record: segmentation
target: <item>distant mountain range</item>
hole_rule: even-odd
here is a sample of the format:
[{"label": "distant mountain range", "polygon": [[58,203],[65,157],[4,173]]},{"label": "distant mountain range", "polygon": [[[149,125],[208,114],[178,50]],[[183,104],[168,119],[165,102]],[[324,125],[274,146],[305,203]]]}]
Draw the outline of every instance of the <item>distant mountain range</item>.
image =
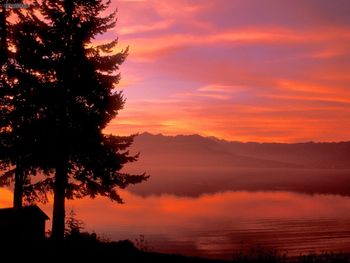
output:
[{"label": "distant mountain range", "polygon": [[251,143],[231,142],[210,137],[204,137],[197,135],[183,135],[173,136],[155,135],[148,133],[144,133],[136,137],[131,152],[141,152],[140,160],[125,169],[131,172],[145,171],[152,175],[148,183],[133,187],[133,191],[143,195],[169,193],[180,195],[195,196],[204,193],[231,190],[289,190],[306,192],[337,193],[345,194],[350,193],[350,142],[328,143],[316,143],[312,142],[292,144],[274,143]]}]

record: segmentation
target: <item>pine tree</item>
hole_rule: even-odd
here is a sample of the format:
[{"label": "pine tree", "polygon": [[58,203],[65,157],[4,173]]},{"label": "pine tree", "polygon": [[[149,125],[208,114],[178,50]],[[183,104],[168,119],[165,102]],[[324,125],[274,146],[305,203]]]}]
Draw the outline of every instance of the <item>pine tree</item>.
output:
[{"label": "pine tree", "polygon": [[[20,43],[16,42],[14,31],[19,30],[20,23],[8,23],[7,18],[12,14],[21,17],[21,10],[7,9],[2,2],[1,6],[2,10],[0,17],[1,41],[1,66],[0,89],[0,114],[1,118],[0,127],[0,170],[5,171],[0,178],[1,185],[8,185],[14,180],[14,208],[22,208],[23,194],[32,199],[40,196],[33,191],[36,190],[32,186],[26,189],[26,186],[30,186],[30,175],[35,175],[37,171],[36,164],[33,164],[33,156],[32,151],[35,146],[35,133],[33,130],[34,124],[38,118],[38,105],[35,94],[39,84],[40,76],[34,74],[25,67],[26,63],[21,62],[21,53],[13,51],[20,45],[25,45],[29,44],[21,39]],[[13,47],[11,51],[9,45]]]},{"label": "pine tree", "polygon": [[[125,101],[121,92],[116,92],[116,85],[120,79],[119,66],[126,58],[128,49],[120,52],[113,51],[117,44],[117,40],[101,45],[93,45],[93,39],[116,25],[116,11],[105,17],[100,16],[108,7],[111,1],[93,0],[76,1],[64,0],[44,0],[37,3],[25,12],[17,12],[19,22],[11,30],[11,44],[16,48],[12,56],[10,66],[6,66],[6,72],[0,80],[6,84],[1,86],[1,117],[4,121],[1,125],[0,140],[4,150],[0,152],[0,158],[4,167],[15,166],[19,176],[14,176],[21,201],[23,193],[30,200],[45,200],[47,191],[54,191],[54,200],[52,236],[56,240],[62,240],[64,236],[65,199],[101,195],[118,202],[123,202],[117,191],[117,187],[124,188],[130,184],[140,183],[148,178],[145,174],[131,175],[119,172],[125,163],[136,161],[138,156],[131,156],[127,150],[135,136],[118,137],[113,135],[105,135],[102,131],[124,106]],[[47,176],[36,184],[31,184],[31,179],[39,170]],[[6,182],[12,178],[14,172],[10,170],[1,179]],[[1,34],[5,33],[2,26]]]},{"label": "pine tree", "polygon": [[[39,122],[36,130],[38,138],[37,150],[34,160],[40,160],[39,166],[44,166],[53,168],[55,172],[53,189],[54,193],[54,201],[52,235],[54,240],[62,240],[64,236],[64,210],[66,198],[78,198],[86,196],[94,197],[100,194],[118,202],[123,202],[117,191],[117,187],[124,188],[128,185],[138,183],[147,179],[146,174],[136,175],[125,174],[120,172],[124,164],[138,160],[136,156],[131,156],[127,150],[135,136],[118,137],[111,135],[105,135],[102,131],[124,106],[125,101],[121,92],[115,90],[120,77],[117,72],[127,55],[128,49],[117,53],[113,51],[117,44],[117,40],[101,45],[94,45],[93,40],[97,35],[102,34],[116,25],[116,11],[105,17],[100,16],[109,6],[110,1],[94,0],[75,1],[63,0],[58,1],[44,0],[39,6],[45,21],[41,20],[33,14],[27,24],[34,24],[36,28],[34,39],[43,46],[38,51],[34,49],[26,51],[27,56],[33,52],[40,53],[42,58],[40,63],[35,63],[38,71],[42,73],[45,89],[42,111],[43,116]],[[43,153],[40,159],[36,157]]]},{"label": "pine tree", "polygon": [[[16,84],[15,79],[12,74],[14,67],[13,63],[14,53],[9,50],[9,28],[7,19],[11,12],[11,10],[7,10],[5,5],[7,1],[1,1],[0,26],[0,67],[1,71],[0,82],[0,148],[1,146],[0,155],[0,170],[4,170],[6,171],[1,177],[0,185],[9,185],[11,181],[15,181],[14,196],[14,208],[22,208],[22,202],[24,179],[24,173],[19,155],[17,157],[11,156],[11,147],[14,142],[11,138],[10,133],[12,133],[14,129],[11,123],[10,117],[13,111],[13,103],[12,105],[14,95],[12,86]],[[15,168],[11,169],[10,165],[15,165]]]},{"label": "pine tree", "polygon": [[[8,170],[8,164],[6,156],[6,149],[5,151],[6,143],[6,131],[8,126],[6,117],[8,113],[8,100],[6,96],[8,87],[7,82],[5,76],[5,71],[7,59],[8,50],[7,45],[7,25],[6,16],[7,18],[6,10],[4,6],[4,2],[5,1],[1,0],[0,5],[0,170]],[[6,184],[8,180],[3,180],[4,174],[0,179],[1,184]]]}]

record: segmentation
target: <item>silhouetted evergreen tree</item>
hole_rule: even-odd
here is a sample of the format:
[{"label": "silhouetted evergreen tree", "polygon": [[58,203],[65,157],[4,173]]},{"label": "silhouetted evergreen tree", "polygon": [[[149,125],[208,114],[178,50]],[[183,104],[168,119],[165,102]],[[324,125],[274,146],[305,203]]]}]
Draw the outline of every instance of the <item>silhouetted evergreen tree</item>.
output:
[{"label": "silhouetted evergreen tree", "polygon": [[[146,174],[132,175],[119,172],[125,163],[136,161],[137,156],[131,156],[127,150],[135,136],[118,137],[101,133],[107,124],[117,115],[118,110],[122,109],[125,102],[122,93],[115,90],[120,77],[118,72],[119,66],[125,60],[128,50],[116,52],[117,39],[102,45],[93,45],[92,41],[94,37],[114,27],[116,22],[116,11],[104,17],[101,15],[108,8],[110,1],[95,0],[65,1],[42,0],[24,12],[16,12],[19,22],[12,27],[10,39],[15,51],[10,59],[3,59],[1,66],[6,69],[6,73],[1,76],[1,117],[4,121],[0,127],[2,149],[0,158],[4,167],[10,168],[15,166],[19,176],[15,176],[19,197],[16,202],[21,203],[23,191],[28,199],[45,198],[47,192],[53,190],[54,198],[52,237],[58,241],[64,238],[65,198],[80,198],[86,196],[94,197],[99,194],[116,201],[123,202],[117,192],[117,187],[124,188],[130,184],[135,184],[147,179]],[[34,184],[30,182],[31,176],[36,174],[38,170],[43,171],[46,178]],[[12,178],[14,171],[10,169],[1,179],[6,182]],[[9,52],[6,41],[1,40],[1,52]],[[1,37],[7,33],[6,27],[1,24]]]},{"label": "silhouetted evergreen tree", "polygon": [[4,137],[6,126],[7,107],[6,90],[7,87],[4,76],[5,65],[7,58],[7,39],[6,16],[6,11],[3,5],[3,0],[1,0],[0,3],[0,61],[0,71],[1,69],[0,76],[0,170],[4,170],[7,168],[7,164],[4,159],[5,159],[5,149],[4,149],[6,141]]},{"label": "silhouetted evergreen tree", "polygon": [[[7,26],[7,14],[6,10],[4,6],[4,1],[2,0],[0,2],[0,71],[1,69],[0,76],[0,170],[8,170],[8,161],[6,157],[6,151],[5,149],[7,140],[6,135],[8,127],[8,123],[7,119],[9,108],[9,100],[7,96],[8,92],[8,83],[5,76],[6,68],[8,60],[8,54],[7,35],[8,31]],[[0,180],[4,185],[9,180]]]},{"label": "silhouetted evergreen tree", "polygon": [[[64,236],[64,216],[65,198],[79,198],[85,196],[94,197],[98,195],[106,196],[115,201],[123,202],[117,192],[117,187],[123,188],[130,184],[135,184],[147,179],[145,175],[130,175],[119,172],[123,165],[136,160],[138,156],[131,156],[126,149],[131,145],[134,136],[119,137],[103,134],[102,131],[106,126],[117,114],[118,110],[122,109],[125,101],[121,92],[115,90],[120,77],[116,72],[127,55],[127,49],[120,52],[115,52],[116,40],[100,45],[93,45],[92,41],[94,37],[107,31],[115,26],[116,18],[116,12],[104,17],[101,14],[107,9],[110,1],[95,0],[59,1],[44,0],[37,5],[44,18],[40,19],[33,13],[22,18],[23,27],[32,28],[32,41],[37,42],[28,46],[18,43],[18,52],[22,55],[21,60],[28,71],[40,73],[42,92],[38,90],[40,108],[36,103],[35,108],[39,110],[40,119],[35,122],[36,142],[32,161],[38,160],[38,166],[46,169],[53,168],[55,172],[53,189],[54,193],[54,200],[52,237],[57,240],[62,240]],[[52,182],[49,176],[43,185],[50,186]],[[19,30],[17,39],[23,38],[23,30]],[[39,62],[34,59],[40,54]]]},{"label": "silhouetted evergreen tree", "polygon": [[[18,79],[16,78],[15,59],[15,53],[9,49],[10,29],[7,19],[11,13],[11,9],[6,8],[7,1],[1,1],[0,26],[0,36],[1,40],[0,45],[0,66],[1,70],[0,83],[0,159],[0,170],[6,171],[1,177],[0,183],[3,185],[8,185],[11,181],[15,181],[14,194],[14,207],[18,208],[22,207],[23,188],[25,181],[25,176],[20,154],[18,151],[14,156],[15,141],[19,142],[19,136],[10,136],[15,134],[16,129],[20,126],[20,120],[14,118],[15,106],[13,103],[15,98],[14,95],[14,87],[18,85]],[[14,169],[10,167],[14,165]]]},{"label": "silhouetted evergreen tree", "polygon": [[7,14],[6,10],[4,6],[4,1],[2,0],[0,2],[0,71],[0,130],[0,162],[2,170],[7,167],[6,162],[4,163],[5,156],[5,152],[6,138],[5,134],[8,127],[7,116],[9,110],[8,106],[9,104],[9,100],[7,96],[8,92],[8,83],[5,76],[5,73],[8,60],[7,32]]},{"label": "silhouetted evergreen tree", "polygon": [[[0,85],[0,169],[3,173],[0,177],[0,185],[8,185],[14,181],[14,207],[18,208],[22,206],[23,194],[28,201],[46,201],[46,192],[52,187],[52,180],[47,179],[35,184],[31,184],[31,175],[35,175],[40,167],[48,175],[51,167],[45,158],[45,152],[39,146],[40,132],[43,128],[43,121],[45,117],[44,111],[47,107],[47,96],[49,85],[48,79],[53,75],[47,72],[46,68],[42,42],[38,41],[42,31],[46,29],[44,23],[38,24],[33,14],[35,8],[23,11],[19,9],[5,8],[6,1],[2,1],[0,17],[0,34],[1,38],[0,55],[1,68]],[[6,19],[11,15],[17,16],[18,23],[9,23]],[[10,1],[14,3],[19,1]]]}]

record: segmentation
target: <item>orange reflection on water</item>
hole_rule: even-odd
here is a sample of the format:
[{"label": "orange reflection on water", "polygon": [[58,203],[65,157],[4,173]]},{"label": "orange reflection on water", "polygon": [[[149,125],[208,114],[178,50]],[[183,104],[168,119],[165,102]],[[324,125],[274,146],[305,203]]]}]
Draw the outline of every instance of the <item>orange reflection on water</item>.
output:
[{"label": "orange reflection on water", "polygon": [[[87,227],[104,232],[120,228],[120,225],[128,224],[131,229],[136,226],[146,228],[153,225],[160,226],[171,226],[172,224],[180,226],[183,222],[184,226],[192,221],[197,223],[208,220],[213,221],[213,220],[220,221],[229,219],[233,221],[238,220],[247,220],[268,218],[273,219],[309,218],[326,217],[339,217],[350,216],[350,198],[334,195],[307,195],[290,192],[250,192],[246,191],[218,193],[207,195],[203,195],[198,198],[180,197],[172,195],[153,196],[143,197],[133,194],[127,191],[119,191],[126,204],[119,204],[100,197],[93,199],[86,198],[78,200],[71,200],[67,201],[67,210],[74,209],[80,218],[85,221]],[[0,207],[8,207],[12,205],[12,192],[4,189],[0,189]],[[52,207],[52,201],[48,204],[39,206],[51,216]],[[106,226],[111,226],[111,229],[106,229]]]},{"label": "orange reflection on water", "polygon": [[[112,240],[125,239],[133,240],[140,234],[144,234],[157,250],[171,252],[182,252],[193,255],[220,256],[237,248],[241,242],[256,244],[264,244],[297,251],[309,251],[314,248],[319,251],[327,249],[341,250],[350,249],[350,222],[350,205],[350,198],[334,195],[307,195],[288,192],[227,192],[201,196],[197,198],[188,198],[169,195],[141,197],[126,191],[121,191],[125,204],[117,204],[103,198],[75,200],[67,202],[67,210],[74,209],[80,219],[84,221],[87,230],[106,235]],[[9,191],[1,190],[1,206],[7,206],[11,204],[11,195]],[[41,206],[51,217],[51,204]]]}]

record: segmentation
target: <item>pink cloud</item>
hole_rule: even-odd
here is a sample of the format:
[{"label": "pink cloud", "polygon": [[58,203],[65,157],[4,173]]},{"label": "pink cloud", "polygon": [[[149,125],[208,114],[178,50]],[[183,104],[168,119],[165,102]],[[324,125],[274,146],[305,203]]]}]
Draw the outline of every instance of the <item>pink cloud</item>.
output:
[{"label": "pink cloud", "polygon": [[350,5],[316,4],[312,1],[294,1],[283,6],[274,0],[269,0],[263,5],[255,1],[229,1],[221,0],[216,3],[206,1],[162,1],[118,2],[119,10],[119,27],[105,38],[112,38],[116,33],[120,35],[121,47],[130,45],[130,56],[122,69],[122,87],[128,100],[125,108],[106,130],[117,133],[127,133],[149,131],[157,133],[176,134],[178,133],[212,135],[234,140],[283,141],[318,140],[349,140],[345,131],[350,127],[348,104],[350,100],[349,86],[350,80],[347,69],[350,65],[348,46],[350,42],[350,21],[345,14]]}]

